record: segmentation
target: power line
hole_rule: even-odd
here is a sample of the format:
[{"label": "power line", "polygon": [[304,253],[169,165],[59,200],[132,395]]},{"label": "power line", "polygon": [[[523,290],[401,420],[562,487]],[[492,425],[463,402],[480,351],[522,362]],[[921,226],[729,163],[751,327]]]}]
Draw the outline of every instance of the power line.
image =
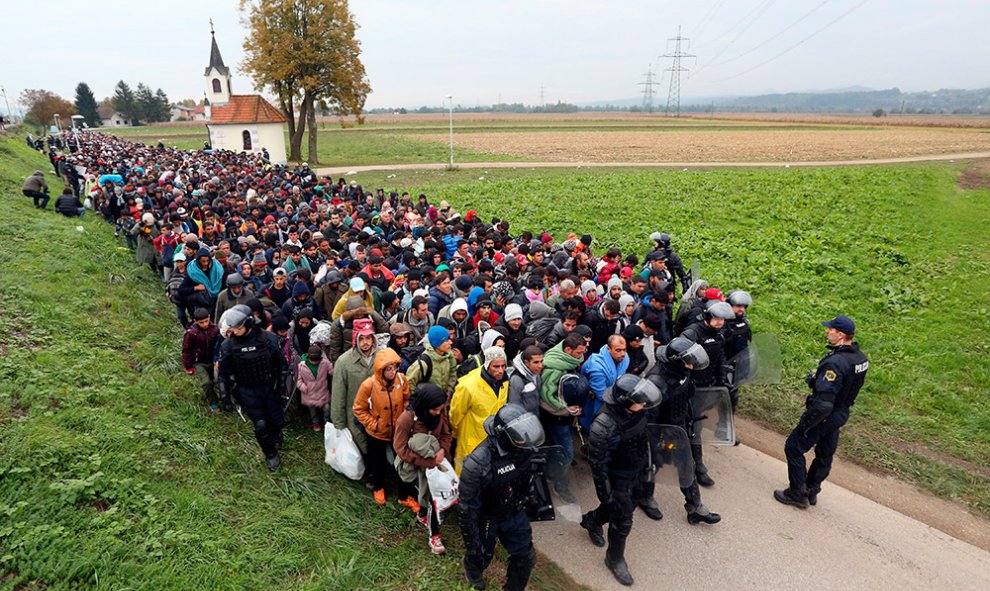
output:
[{"label": "power line", "polygon": [[744,75],[769,63],[777,59],[790,52],[827,29],[867,3],[870,0],[861,0],[861,1],[806,37],[766,60],[734,75],[716,80],[712,80],[709,82],[720,82],[732,79]]},{"label": "power line", "polygon": [[[763,9],[766,4],[768,4],[775,0],[764,0],[764,4],[759,4],[742,18],[736,21],[723,33],[715,38],[716,41],[727,37],[736,30],[737,27],[750,20],[755,14]],[[712,43],[704,43],[694,49],[708,47]]]},{"label": "power line", "polygon": [[654,92],[653,87],[659,85],[659,82],[654,80],[654,73],[651,66],[649,67],[647,73],[644,74],[646,80],[637,84],[643,87],[643,109],[648,112],[652,113],[654,109],[654,104],[653,100]]},{"label": "power line", "polygon": [[730,41],[719,50],[714,56],[704,63],[698,69],[698,74],[709,66],[712,62],[716,60],[728,50],[766,11],[776,0],[765,0],[765,2],[761,5],[750,15],[749,19]]},{"label": "power line", "polygon": [[694,58],[697,56],[682,52],[681,47],[682,43],[690,40],[681,36],[681,28],[679,25],[677,37],[667,39],[674,42],[674,52],[662,55],[660,58],[673,59],[671,67],[664,69],[670,73],[670,83],[666,111],[667,116],[671,116],[671,111],[673,106],[675,117],[679,117],[680,111],[680,73],[690,71],[686,68],[682,67],[681,62],[682,58]]},{"label": "power line", "polygon": [[825,0],[819,4],[763,42],[740,54],[717,63],[709,64],[712,68],[735,61],[750,54],[775,40],[798,24],[802,22],[810,16],[829,3],[832,0]]},{"label": "power line", "polygon": [[718,0],[706,16],[702,20],[690,36],[692,38],[696,38],[700,37],[710,23],[717,12],[725,2],[725,0]]}]

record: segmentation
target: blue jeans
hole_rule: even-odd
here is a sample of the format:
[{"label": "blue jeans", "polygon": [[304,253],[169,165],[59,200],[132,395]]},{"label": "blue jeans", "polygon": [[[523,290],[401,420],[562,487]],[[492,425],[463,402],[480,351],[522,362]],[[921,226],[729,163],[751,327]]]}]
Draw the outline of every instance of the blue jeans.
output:
[{"label": "blue jeans", "polygon": [[[792,490],[799,491],[820,486],[829,474],[839,438],[840,429],[849,418],[849,408],[842,408],[833,411],[825,420],[803,433],[796,428],[788,437],[785,443],[785,454],[788,466],[789,485]],[[811,448],[815,448],[815,457],[808,470],[804,456]]]},{"label": "blue jeans", "polygon": [[548,453],[547,473],[549,477],[553,479],[555,490],[568,490],[570,485],[571,463],[574,457],[573,440],[573,429],[570,424],[562,425],[548,425],[552,445],[560,447]]}]

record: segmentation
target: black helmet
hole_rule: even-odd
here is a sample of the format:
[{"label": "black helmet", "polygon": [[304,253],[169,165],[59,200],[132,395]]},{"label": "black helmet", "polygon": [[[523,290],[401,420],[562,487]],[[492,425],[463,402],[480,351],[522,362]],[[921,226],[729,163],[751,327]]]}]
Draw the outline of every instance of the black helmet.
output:
[{"label": "black helmet", "polygon": [[730,304],[721,301],[711,300],[707,305],[704,314],[705,320],[710,320],[713,318],[720,318],[724,320],[731,320],[735,318],[735,314]]},{"label": "black helmet", "polygon": [[632,374],[623,374],[616,381],[611,390],[607,393],[605,401],[620,405],[628,408],[634,404],[645,404],[646,408],[656,407],[662,400],[662,394],[655,384]]},{"label": "black helmet", "polygon": [[590,390],[590,385],[587,379],[581,374],[568,373],[561,377],[558,386],[558,394],[566,406],[583,406],[588,399],[588,394]]},{"label": "black helmet", "polygon": [[709,357],[707,353],[701,345],[693,342],[685,337],[676,337],[665,346],[660,348],[659,359],[664,362],[673,361],[681,361],[682,363],[692,365],[694,369],[699,370],[707,368],[709,364]]},{"label": "black helmet", "polygon": [[749,307],[752,303],[752,298],[748,292],[740,290],[737,290],[730,293],[727,299],[730,305],[736,306]]},{"label": "black helmet", "polygon": [[528,412],[520,405],[513,403],[509,403],[500,408],[496,414],[485,419],[483,427],[486,433],[494,438],[505,448],[512,446],[523,449],[533,449],[544,443],[544,433],[541,423],[536,415]]}]

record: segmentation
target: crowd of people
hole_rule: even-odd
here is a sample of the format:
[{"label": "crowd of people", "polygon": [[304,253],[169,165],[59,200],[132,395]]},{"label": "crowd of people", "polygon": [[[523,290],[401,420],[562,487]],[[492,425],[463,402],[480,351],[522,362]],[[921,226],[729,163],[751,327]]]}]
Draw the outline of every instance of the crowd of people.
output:
[{"label": "crowd of people", "polygon": [[[714,524],[721,518],[702,503],[700,488],[716,484],[705,466],[692,397],[698,387],[726,387],[737,403],[739,364],[751,340],[746,291],[725,292],[689,275],[666,233],[652,233],[643,257],[617,248],[598,249],[591,234],[555,236],[538,229],[517,230],[508,220],[469,209],[460,213],[448,202],[321,177],[306,165],[278,167],[258,155],[138,144],[109,135],[79,132],[48,138],[49,156],[75,202],[62,213],[82,215],[81,199],[116,230],[161,283],[184,330],[182,365],[199,382],[205,406],[217,413],[238,409],[247,416],[270,471],[280,468],[283,429],[299,403],[301,420],[316,432],[328,424],[351,433],[366,465],[365,481],[376,503],[386,506],[388,490],[423,523],[431,552],[443,555],[442,519],[423,477],[426,470],[451,462],[460,477],[459,523],[466,547],[464,566],[468,581],[480,590],[498,539],[509,553],[506,589],[523,589],[536,558],[525,506],[535,471],[544,469],[560,502],[574,502],[571,467],[581,460],[589,461],[600,506],[584,514],[581,522],[595,546],[608,546],[605,563],[621,584],[633,584],[623,552],[636,506],[652,519],[663,518],[653,494],[657,461],[651,460],[649,424],[677,425],[689,438],[694,471],[682,483],[688,522]],[[23,191],[46,206],[44,175],[38,172]]]}]

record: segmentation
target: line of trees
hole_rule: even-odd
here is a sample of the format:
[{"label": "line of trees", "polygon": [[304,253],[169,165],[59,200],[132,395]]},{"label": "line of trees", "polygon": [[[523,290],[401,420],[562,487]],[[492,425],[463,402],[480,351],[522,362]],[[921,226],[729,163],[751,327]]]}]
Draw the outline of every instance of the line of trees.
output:
[{"label": "line of trees", "polygon": [[160,122],[169,120],[171,105],[167,96],[160,88],[153,92],[150,87],[140,82],[136,85],[136,89],[132,89],[125,81],[121,80],[117,83],[113,97],[110,99],[112,107],[117,111],[133,122],[141,121],[148,122]]}]

